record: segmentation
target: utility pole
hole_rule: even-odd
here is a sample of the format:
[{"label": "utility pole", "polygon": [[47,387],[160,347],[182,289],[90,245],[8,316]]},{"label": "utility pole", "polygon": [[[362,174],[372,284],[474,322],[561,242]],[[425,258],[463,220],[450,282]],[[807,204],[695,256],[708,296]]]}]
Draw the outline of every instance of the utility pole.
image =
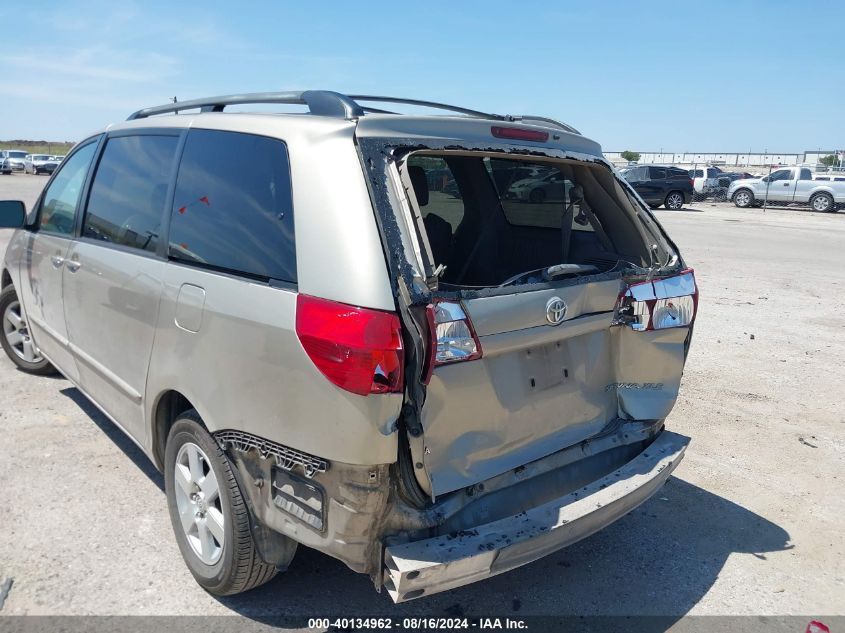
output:
[{"label": "utility pole", "polygon": [[766,192],[765,194],[763,212],[765,213],[767,210],[767,206],[769,190],[771,180],[772,166],[773,165],[769,164],[769,170],[766,182]]}]

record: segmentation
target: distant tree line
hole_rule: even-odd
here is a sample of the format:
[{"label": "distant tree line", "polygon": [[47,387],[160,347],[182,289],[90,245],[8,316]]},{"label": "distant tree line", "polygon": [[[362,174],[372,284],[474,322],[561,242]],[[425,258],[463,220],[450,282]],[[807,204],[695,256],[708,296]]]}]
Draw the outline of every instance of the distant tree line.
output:
[{"label": "distant tree line", "polygon": [[0,149],[16,149],[23,150],[33,154],[43,154],[66,155],[76,142],[70,141],[61,142],[55,141],[18,139],[0,141]]}]

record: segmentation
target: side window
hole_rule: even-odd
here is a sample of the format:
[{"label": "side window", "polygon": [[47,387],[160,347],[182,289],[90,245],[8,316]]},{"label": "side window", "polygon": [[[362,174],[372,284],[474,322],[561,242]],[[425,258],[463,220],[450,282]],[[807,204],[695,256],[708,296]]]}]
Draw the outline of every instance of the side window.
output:
[{"label": "side window", "polygon": [[[448,225],[452,236],[464,218],[465,210],[461,193],[454,175],[444,158],[414,155],[407,160],[408,171],[423,219],[427,227],[440,223],[444,228]],[[515,173],[499,174],[497,184],[523,175]]]},{"label": "side window", "polygon": [[770,181],[774,182],[775,181],[790,180],[792,176],[792,171],[788,169],[780,170],[776,171],[771,174]]},{"label": "side window", "polygon": [[649,167],[650,175],[650,179],[655,180],[661,180],[667,177],[666,173],[666,169],[657,167]]},{"label": "side window", "polygon": [[178,142],[177,136],[139,135],[115,137],[108,140],[94,177],[87,205],[82,235],[88,238],[154,252],[159,239],[167,189]]},{"label": "side window", "polygon": [[[592,231],[593,228],[582,211],[582,200],[572,200],[570,194],[576,183],[565,175],[557,168],[546,165],[529,163],[535,170],[535,177],[513,181],[504,189],[498,188],[501,206],[507,222],[510,226],[552,229],[561,229],[564,212],[571,203],[573,207],[571,228],[576,231]],[[497,171],[509,169],[514,162],[504,159],[485,159],[495,182]],[[638,173],[647,173],[647,167],[637,167]]]},{"label": "side window", "polygon": [[647,180],[648,174],[645,167],[636,167],[623,171],[623,174],[626,181],[630,183],[637,183],[642,181]]},{"label": "side window", "polygon": [[61,168],[44,193],[38,222],[39,230],[60,235],[70,235],[74,229],[74,222],[82,188],[91,162],[97,147],[97,142],[93,141],[80,148],[62,164]]},{"label": "side window", "polygon": [[241,133],[206,130],[191,130],[188,135],[178,174],[169,237],[169,258],[262,278],[293,282],[297,281],[291,184],[287,148],[284,142],[266,137]]},{"label": "side window", "polygon": [[800,180],[812,180],[812,174],[811,170],[804,168],[803,167],[800,171]]}]

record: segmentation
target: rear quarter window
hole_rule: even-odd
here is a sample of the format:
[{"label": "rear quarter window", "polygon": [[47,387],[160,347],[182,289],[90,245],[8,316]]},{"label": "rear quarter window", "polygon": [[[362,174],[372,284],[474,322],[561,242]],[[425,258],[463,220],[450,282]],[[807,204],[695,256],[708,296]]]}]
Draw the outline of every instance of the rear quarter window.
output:
[{"label": "rear quarter window", "polygon": [[282,141],[262,136],[233,132],[206,130],[191,130],[188,135],[178,174],[172,210],[169,240],[169,259],[268,280],[272,279],[293,283],[297,281],[291,184],[287,146]]}]

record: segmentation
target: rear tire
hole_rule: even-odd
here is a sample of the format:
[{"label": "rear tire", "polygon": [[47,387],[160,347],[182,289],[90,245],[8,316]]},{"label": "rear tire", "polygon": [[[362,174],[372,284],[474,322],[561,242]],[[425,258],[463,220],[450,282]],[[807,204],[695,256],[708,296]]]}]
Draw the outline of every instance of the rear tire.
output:
[{"label": "rear tire", "polygon": [[203,426],[201,418],[194,409],[180,415],[172,426],[168,436],[165,452],[165,485],[168,507],[177,543],[187,566],[198,583],[209,592],[216,595],[231,595],[244,592],[270,581],[279,570],[261,559],[253,541],[250,525],[250,515],[234,474],[234,468],[226,455]]},{"label": "rear tire", "polygon": [[671,191],[666,197],[664,204],[665,208],[671,210],[677,210],[681,209],[684,203],[684,197],[682,193],[677,191]]},{"label": "rear tire", "polygon": [[732,200],[737,207],[742,208],[748,208],[755,205],[755,200],[754,195],[749,189],[740,189],[734,193]]},{"label": "rear tire", "polygon": [[55,368],[41,355],[30,334],[20,302],[13,286],[9,285],[0,294],[0,344],[7,355],[18,368],[25,372],[36,375],[51,375],[56,373]]},{"label": "rear tire", "polygon": [[834,198],[826,193],[817,193],[812,196],[809,202],[812,209],[818,212],[831,212],[835,211]]}]

